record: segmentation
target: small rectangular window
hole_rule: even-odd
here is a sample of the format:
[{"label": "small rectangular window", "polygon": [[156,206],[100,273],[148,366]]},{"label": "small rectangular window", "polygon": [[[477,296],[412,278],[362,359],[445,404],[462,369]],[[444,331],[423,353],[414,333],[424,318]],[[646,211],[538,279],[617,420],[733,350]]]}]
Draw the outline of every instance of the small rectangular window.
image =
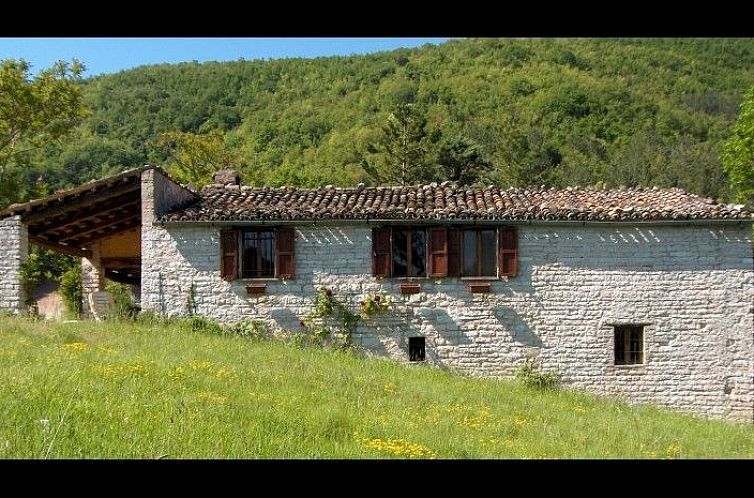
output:
[{"label": "small rectangular window", "polygon": [[242,260],[241,264],[242,268],[241,274],[243,278],[273,278],[275,275],[275,239],[274,230],[248,230],[243,232],[242,243]]},{"label": "small rectangular window", "polygon": [[410,337],[409,340],[409,361],[414,362],[419,362],[425,360],[425,337]]},{"label": "small rectangular window", "polygon": [[616,325],[614,328],[614,359],[615,365],[620,365],[643,364],[643,341],[644,329],[643,325]]},{"label": "small rectangular window", "polygon": [[392,276],[397,277],[422,277],[426,276],[426,237],[425,230],[392,229]]},{"label": "small rectangular window", "polygon": [[489,229],[463,230],[462,254],[463,252],[462,276],[475,277],[481,276],[495,277],[497,270],[497,243],[495,230]]}]

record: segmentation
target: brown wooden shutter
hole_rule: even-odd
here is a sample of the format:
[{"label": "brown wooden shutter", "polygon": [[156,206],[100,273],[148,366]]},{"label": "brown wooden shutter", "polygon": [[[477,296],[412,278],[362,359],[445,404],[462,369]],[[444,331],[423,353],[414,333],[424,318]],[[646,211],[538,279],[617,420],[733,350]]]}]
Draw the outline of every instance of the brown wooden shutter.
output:
[{"label": "brown wooden shutter", "polygon": [[294,274],[294,254],[295,234],[294,229],[286,227],[276,229],[275,234],[275,277],[289,279],[293,278]]},{"label": "brown wooden shutter", "polygon": [[512,277],[516,275],[517,271],[517,232],[515,227],[500,227],[498,233],[499,250],[498,259],[499,272],[501,276],[507,276]]},{"label": "brown wooden shutter", "polygon": [[449,228],[447,232],[448,252],[448,271],[447,275],[451,277],[460,277],[461,273],[461,230],[454,228]]},{"label": "brown wooden shutter", "polygon": [[444,277],[448,275],[448,250],[447,229],[443,227],[441,228],[429,228],[427,231],[428,235],[429,265],[428,277],[433,278]]},{"label": "brown wooden shutter", "polygon": [[236,230],[220,230],[221,250],[221,277],[225,280],[231,281],[238,278],[238,242],[239,232]]},{"label": "brown wooden shutter", "polygon": [[373,254],[373,275],[376,277],[388,278],[391,274],[391,252],[390,229],[386,228],[376,228],[372,230]]}]

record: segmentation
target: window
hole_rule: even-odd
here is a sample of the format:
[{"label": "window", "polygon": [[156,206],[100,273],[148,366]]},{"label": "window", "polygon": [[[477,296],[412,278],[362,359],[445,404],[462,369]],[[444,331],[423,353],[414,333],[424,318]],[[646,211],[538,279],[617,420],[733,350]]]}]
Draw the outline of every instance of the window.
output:
[{"label": "window", "polygon": [[425,231],[421,229],[392,229],[392,276],[397,277],[406,277],[411,276],[422,277],[426,275],[426,265],[425,261],[426,251],[426,240]]},{"label": "window", "polygon": [[425,360],[425,337],[410,337],[409,340],[409,361],[414,362],[419,362]]},{"label": "window", "polygon": [[497,240],[495,230],[491,229],[476,229],[472,230],[464,230],[463,235],[462,252],[463,256],[462,273],[463,276],[472,276],[476,277],[481,276],[493,277],[497,276],[497,267],[496,263],[497,255]]},{"label": "window", "polygon": [[402,227],[390,228],[373,228],[372,235],[373,249],[372,253],[373,275],[377,277],[428,277],[432,278],[453,277],[480,277],[515,276],[517,271],[517,235],[515,227],[483,228],[429,227],[425,229]]},{"label": "window", "polygon": [[261,278],[293,278],[294,270],[294,249],[295,233],[293,229],[288,227],[252,229],[241,230],[233,229],[220,231],[220,249],[221,253],[220,272],[223,279],[230,281],[240,278],[248,279]]},{"label": "window", "polygon": [[643,364],[643,332],[644,327],[641,325],[616,325],[614,328],[614,359],[615,365],[622,365]]},{"label": "window", "polygon": [[246,230],[242,232],[242,245],[241,274],[242,278],[272,278],[275,274],[275,250],[275,234],[273,230]]}]

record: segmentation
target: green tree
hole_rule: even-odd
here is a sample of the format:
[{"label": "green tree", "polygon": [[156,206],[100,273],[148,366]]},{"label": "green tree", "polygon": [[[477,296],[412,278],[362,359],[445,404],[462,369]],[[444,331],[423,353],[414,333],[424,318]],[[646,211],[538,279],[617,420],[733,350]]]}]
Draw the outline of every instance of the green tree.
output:
[{"label": "green tree", "polygon": [[78,82],[85,67],[75,59],[70,63],[59,61],[50,68],[39,72],[35,77],[31,76],[29,63],[23,60],[6,59],[0,62],[0,204],[5,204],[19,197],[15,168],[29,163],[32,151],[69,133],[87,113],[83,101],[81,87]]},{"label": "green tree", "polygon": [[746,203],[750,205],[754,204],[754,86],[752,86],[747,93],[743,102],[740,107],[740,114],[734,126],[732,135],[724,144],[721,160],[723,167],[728,175],[736,195],[737,201]]},{"label": "green tree", "polygon": [[188,132],[180,132],[176,131],[163,133],[157,140],[153,141],[153,146],[167,153],[169,157],[168,171],[178,180],[186,183],[192,182],[199,186],[211,183],[213,173],[221,169],[228,168],[241,169],[243,165],[243,159],[241,155],[227,146],[224,131],[214,130],[207,134],[201,135]]},{"label": "green tree", "polygon": [[438,173],[441,178],[454,181],[462,185],[469,185],[479,181],[482,175],[491,168],[491,163],[486,159],[480,146],[472,140],[465,137],[454,137],[445,140],[440,144],[438,157],[439,169]]},{"label": "green tree", "polygon": [[367,155],[361,165],[371,179],[378,183],[386,183],[406,185],[413,182],[426,180],[430,174],[427,162],[427,145],[428,135],[426,129],[426,119],[421,109],[414,104],[407,103],[395,105],[388,118],[387,122],[382,128],[382,135],[376,143],[367,145]]}]

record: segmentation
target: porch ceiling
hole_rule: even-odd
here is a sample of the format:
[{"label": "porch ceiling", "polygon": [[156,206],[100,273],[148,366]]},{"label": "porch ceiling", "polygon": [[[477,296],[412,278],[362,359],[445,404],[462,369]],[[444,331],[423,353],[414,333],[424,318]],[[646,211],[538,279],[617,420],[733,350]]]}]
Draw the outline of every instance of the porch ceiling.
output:
[{"label": "porch ceiling", "polygon": [[0,212],[0,218],[19,214],[28,228],[29,242],[61,252],[78,256],[88,257],[92,256],[91,245],[101,239],[141,226],[141,203],[140,174],[146,167],[126,171],[118,175],[95,181],[39,199],[22,204],[15,204]]}]

